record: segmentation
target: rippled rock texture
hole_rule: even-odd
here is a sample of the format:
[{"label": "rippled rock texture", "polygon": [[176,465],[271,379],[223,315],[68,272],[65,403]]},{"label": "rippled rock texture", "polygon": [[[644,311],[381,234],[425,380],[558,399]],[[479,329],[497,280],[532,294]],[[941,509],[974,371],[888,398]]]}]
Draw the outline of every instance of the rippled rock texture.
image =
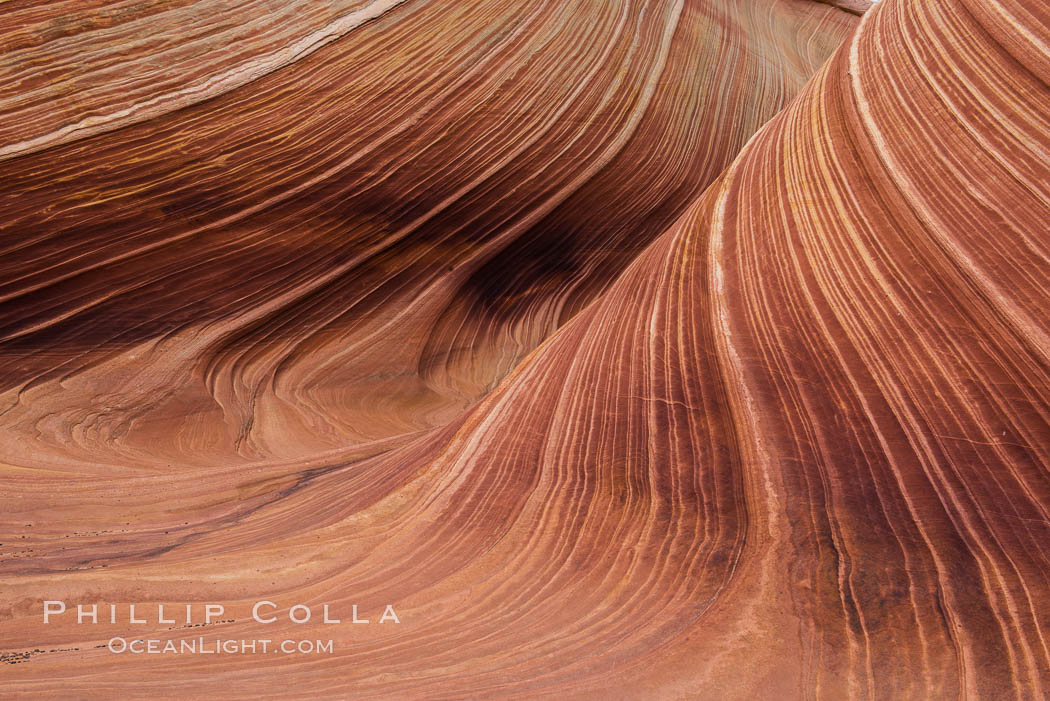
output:
[{"label": "rippled rock texture", "polygon": [[[767,0],[188,2],[12,2],[0,9],[0,664],[5,698],[269,698],[1040,699],[1050,692],[1050,94],[1050,8],[1033,0]],[[106,645],[111,638],[333,639],[331,655],[115,654]],[[229,615],[202,627],[157,623],[156,606],[200,612],[220,601]],[[42,624],[44,600],[100,606],[100,624],[78,623],[72,611]],[[278,620],[262,626],[248,614],[254,601],[274,601]],[[292,604],[312,607],[309,623],[289,622]],[[146,625],[129,621],[129,603],[148,613]],[[376,620],[390,603],[401,623]],[[343,623],[322,623],[324,603]],[[371,624],[350,623],[354,604]]]}]

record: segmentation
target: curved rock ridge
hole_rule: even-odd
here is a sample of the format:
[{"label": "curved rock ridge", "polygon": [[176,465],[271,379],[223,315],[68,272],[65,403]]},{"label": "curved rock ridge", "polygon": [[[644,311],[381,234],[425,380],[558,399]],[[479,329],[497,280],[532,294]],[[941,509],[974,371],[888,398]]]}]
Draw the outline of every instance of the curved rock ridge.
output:
[{"label": "curved rock ridge", "polygon": [[858,15],[862,15],[871,8],[872,4],[878,0],[818,0],[848,12]]},{"label": "curved rock ridge", "polygon": [[[78,5],[13,8],[8,41],[38,93],[14,79],[2,122],[20,133],[9,144],[57,133],[88,113],[106,132],[66,133],[44,149],[0,162],[0,422],[18,436],[7,461],[82,474],[140,471],[299,457],[442,426],[490,391],[534,347],[602,291],[719,174],[752,134],[793,96],[855,23],[843,12],[802,0],[727,5],[715,1],[402,3],[351,30],[336,5],[306,13],[293,27],[266,2],[238,10],[223,4]],[[327,27],[324,41],[287,59],[268,59]],[[229,25],[260,15],[259,23],[237,24],[243,39],[225,49]],[[249,61],[251,82],[216,77]],[[50,41],[33,27],[59,25],[66,28]],[[132,42],[148,24],[156,42]],[[73,61],[79,77],[65,79],[64,64]],[[31,68],[41,62],[56,66],[42,76]]]},{"label": "curved rock ridge", "polygon": [[[1050,238],[1050,7],[1024,0],[880,1],[861,18],[821,2],[709,2],[404,4],[286,65],[198,104],[0,162],[5,230],[0,314],[2,582],[5,694],[40,695],[271,698],[359,698],[1042,699],[1050,688],[1050,338],[1046,313]],[[199,630],[207,638],[335,639],[330,655],[118,655],[105,648],[110,636],[147,637],[126,619],[96,628],[67,614],[43,627],[40,606],[44,600],[173,608],[223,601],[230,616]],[[263,631],[246,613],[257,600],[273,601],[280,616]],[[150,623],[148,637],[181,640],[188,629]],[[309,624],[289,623],[288,608],[301,602],[315,613]],[[386,604],[396,606],[400,624],[377,624]],[[373,624],[346,623],[355,604]],[[344,622],[319,621],[324,603]]]}]

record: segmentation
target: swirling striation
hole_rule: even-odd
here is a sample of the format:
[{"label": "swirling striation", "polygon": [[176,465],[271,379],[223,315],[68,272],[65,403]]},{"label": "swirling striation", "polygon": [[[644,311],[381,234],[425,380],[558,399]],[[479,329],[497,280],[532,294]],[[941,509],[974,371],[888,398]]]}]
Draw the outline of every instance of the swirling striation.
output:
[{"label": "swirling striation", "polygon": [[[1050,203],[1050,7],[1023,0],[861,3],[652,1],[632,3],[346,3],[287,26],[249,2],[261,19],[225,59],[165,42],[120,54],[145,82],[118,90],[105,51],[139,34],[87,3],[70,33],[53,40],[8,29],[6,44],[57,67],[73,59],[65,40],[98,50],[98,63],[76,61],[88,109],[39,105],[24,86],[2,108],[17,115],[0,168],[3,221],[0,298],[0,518],[4,649],[34,653],[4,672],[10,694],[286,697],[289,689],[318,698],[1044,698],[1050,689],[1050,330],[1046,321]],[[43,599],[109,603],[222,601],[239,610],[260,599],[375,612],[394,601],[402,625],[270,624],[267,637],[335,637],[332,656],[120,656],[103,649],[107,637],[137,633],[126,621],[104,627],[38,622]],[[202,35],[222,42],[225,12],[212,5],[156,5],[158,37],[182,35],[180,12],[200,12]],[[207,630],[224,638],[258,637],[258,624],[239,616]],[[170,63],[172,84],[150,79],[150,51]]]}]

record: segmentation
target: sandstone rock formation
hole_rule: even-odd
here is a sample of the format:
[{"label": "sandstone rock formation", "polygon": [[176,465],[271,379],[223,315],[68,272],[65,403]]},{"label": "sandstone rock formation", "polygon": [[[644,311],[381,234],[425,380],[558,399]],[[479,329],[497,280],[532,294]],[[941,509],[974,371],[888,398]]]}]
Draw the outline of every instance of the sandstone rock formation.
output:
[{"label": "sandstone rock formation", "polygon": [[[1050,688],[1050,339],[1046,313],[1050,238],[1050,8],[1027,0],[820,2],[813,0],[680,0],[624,2],[259,2],[18,3],[0,16],[5,80],[0,95],[0,628],[5,694],[84,697],[391,698],[1043,698]],[[135,655],[107,650],[111,637],[334,639],[332,655]],[[110,606],[198,610],[219,601],[230,615],[205,627],[105,620]],[[44,600],[100,605],[101,623],[40,619]],[[274,601],[278,620],[262,627],[247,614],[255,601]],[[294,603],[314,611],[308,624],[288,621]],[[389,603],[401,623],[377,623]],[[324,603],[343,623],[322,623]],[[349,623],[355,604],[370,625]]]}]

